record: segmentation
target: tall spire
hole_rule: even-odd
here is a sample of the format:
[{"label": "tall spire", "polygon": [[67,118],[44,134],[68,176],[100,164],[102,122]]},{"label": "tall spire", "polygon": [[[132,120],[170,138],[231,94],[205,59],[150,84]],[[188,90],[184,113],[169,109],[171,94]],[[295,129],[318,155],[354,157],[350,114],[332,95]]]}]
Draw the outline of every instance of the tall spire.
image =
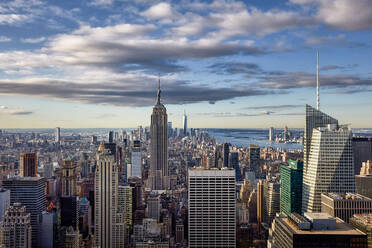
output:
[{"label": "tall spire", "polygon": [[316,79],[317,83],[316,96],[317,106],[317,110],[320,110],[320,106],[319,91],[319,53],[317,49],[317,72]]},{"label": "tall spire", "polygon": [[161,104],[161,100],[160,102],[161,96],[160,82],[160,78],[159,76],[158,83],[158,87],[157,100],[157,104]]}]

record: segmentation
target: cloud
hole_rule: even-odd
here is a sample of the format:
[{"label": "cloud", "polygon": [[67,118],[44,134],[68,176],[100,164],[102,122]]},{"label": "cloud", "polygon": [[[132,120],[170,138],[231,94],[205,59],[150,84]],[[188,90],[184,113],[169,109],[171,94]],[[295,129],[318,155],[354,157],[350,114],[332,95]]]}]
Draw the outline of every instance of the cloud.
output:
[{"label": "cloud", "polygon": [[349,31],[354,31],[367,30],[372,28],[372,15],[371,0],[304,0],[291,0],[291,2],[295,4],[308,5],[312,5],[316,7],[317,11],[314,17],[317,20],[332,28],[337,29]]},{"label": "cloud", "polygon": [[170,4],[165,2],[162,2],[155,5],[154,5],[142,13],[142,15],[150,19],[172,19],[174,16],[174,14]]},{"label": "cloud", "polygon": [[14,115],[30,115],[34,113],[31,111],[12,111],[10,112],[9,113],[9,114]]},{"label": "cloud", "polygon": [[[82,76],[84,81],[78,81],[79,79],[72,81],[62,80],[47,78],[33,78],[13,80],[0,80],[0,92],[4,95],[23,95],[52,98],[66,101],[93,104],[108,104],[122,106],[153,106],[156,96],[156,77],[132,75],[132,77],[116,75],[110,77],[93,80],[94,75],[91,75],[92,79],[89,84],[88,77]],[[183,81],[169,79],[162,83],[163,99],[166,104],[184,104],[202,102],[215,102],[225,100],[229,100],[240,97],[245,97],[261,95],[276,94],[276,91],[244,88],[225,88],[205,87],[195,86]]]},{"label": "cloud", "polygon": [[0,42],[7,42],[12,41],[12,39],[8,37],[4,36],[0,36]]},{"label": "cloud", "polygon": [[8,109],[8,107],[3,105],[0,105],[0,109],[3,110]]},{"label": "cloud", "polygon": [[29,19],[29,17],[28,15],[18,14],[0,14],[0,24],[9,24],[7,25],[17,24],[21,23]]},{"label": "cloud", "polygon": [[37,38],[23,38],[22,37],[21,42],[25,43],[29,43],[33,44],[38,43],[45,41],[45,37],[41,37]]},{"label": "cloud", "polygon": [[207,67],[209,68],[212,73],[221,74],[242,74],[255,75],[263,73],[263,71],[259,66],[259,65],[253,63],[239,62],[218,62],[220,63],[215,63]]},{"label": "cloud", "polygon": [[25,109],[22,107],[11,108],[7,106],[1,105],[0,106],[0,110],[7,114],[12,115],[29,115],[35,113],[32,111],[23,110]]},{"label": "cloud", "polygon": [[113,2],[113,0],[94,0],[92,1],[88,4],[95,6],[100,6],[111,5]]},{"label": "cloud", "polygon": [[331,36],[315,37],[315,36],[308,38],[305,42],[308,44],[321,44],[326,42],[337,41],[344,41],[345,36],[344,34],[340,34],[335,36]]},{"label": "cloud", "polygon": [[260,106],[246,107],[242,108],[245,109],[250,109],[254,110],[267,109],[283,109],[294,108],[303,107],[303,105],[288,104],[286,105],[266,105]]}]

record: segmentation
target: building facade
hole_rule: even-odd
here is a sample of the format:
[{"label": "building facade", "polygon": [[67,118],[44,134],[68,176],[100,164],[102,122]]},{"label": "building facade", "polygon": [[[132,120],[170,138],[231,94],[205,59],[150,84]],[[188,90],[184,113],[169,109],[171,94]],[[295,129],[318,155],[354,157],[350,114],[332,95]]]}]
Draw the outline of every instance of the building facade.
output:
[{"label": "building facade", "polygon": [[24,153],[20,154],[20,162],[19,166],[20,174],[21,177],[36,177],[37,175],[37,154],[35,153]]},{"label": "building facade", "polygon": [[321,193],[333,192],[338,193],[355,192],[355,183],[353,162],[352,139],[352,132],[346,127],[339,127],[333,124],[325,128],[318,128],[313,130],[310,153],[308,159],[307,171],[304,171],[303,184],[302,212],[321,212]]},{"label": "building facade", "polygon": [[291,212],[301,213],[302,203],[302,193],[303,171],[303,161],[299,161],[289,160],[288,162],[288,166],[284,165],[280,166],[280,174],[281,178],[280,187],[280,212],[288,216]]},{"label": "building facade", "polygon": [[188,198],[189,205],[188,212],[188,223],[189,247],[192,248],[196,247],[200,248],[207,247],[222,247],[227,248],[232,247],[236,247],[236,208],[235,185],[235,174],[234,170],[225,168],[220,170],[214,169],[207,170],[199,169],[189,169],[188,174],[189,193]]},{"label": "building facade", "polygon": [[321,195],[321,211],[330,215],[334,217],[337,217],[349,223],[349,219],[355,214],[372,213],[372,199],[369,198],[362,195],[351,193],[342,194],[332,193],[325,193]]}]

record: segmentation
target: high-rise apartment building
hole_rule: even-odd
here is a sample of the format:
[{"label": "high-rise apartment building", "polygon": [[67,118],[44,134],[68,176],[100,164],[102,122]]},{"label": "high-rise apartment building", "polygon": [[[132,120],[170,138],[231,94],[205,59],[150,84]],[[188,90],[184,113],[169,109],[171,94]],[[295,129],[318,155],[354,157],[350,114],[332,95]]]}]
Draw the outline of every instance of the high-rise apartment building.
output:
[{"label": "high-rise apartment building", "polygon": [[10,190],[4,189],[5,188],[0,188],[0,221],[1,221],[4,215],[6,210],[9,208],[10,204]]},{"label": "high-rise apartment building", "polygon": [[260,155],[260,147],[256,145],[252,144],[250,144],[249,147],[249,151],[248,156],[249,166],[251,171],[255,172],[256,178],[259,176]]},{"label": "high-rise apartment building", "polygon": [[200,248],[207,247],[222,247],[227,248],[232,247],[236,247],[236,207],[235,184],[235,171],[229,168],[204,170],[200,168],[197,168],[188,170],[188,179],[189,191],[188,200],[189,204],[188,213],[188,227],[189,247],[192,248],[196,247]]},{"label": "high-rise apartment building", "polygon": [[152,190],[163,190],[169,188],[169,182],[168,159],[168,133],[167,129],[168,125],[166,108],[161,102],[160,79],[159,84],[157,97],[157,101],[153,109],[151,117],[150,136],[151,140],[151,144],[150,177],[150,185]]},{"label": "high-rise apartment building", "polygon": [[56,143],[60,143],[61,139],[60,132],[60,127],[56,127],[55,130],[55,141]]},{"label": "high-rise apartment building", "polygon": [[135,177],[142,178],[142,159],[141,146],[141,142],[138,140],[137,140],[133,142],[133,145],[131,155],[131,175],[127,177]]},{"label": "high-rise apartment building", "polygon": [[183,133],[184,131],[183,135],[186,136],[187,134],[187,126],[188,128],[187,121],[187,117],[186,112],[184,112],[183,119]]},{"label": "high-rise apartment building", "polygon": [[45,191],[45,179],[38,177],[14,177],[3,181],[3,188],[10,190],[10,204],[21,203],[21,205],[26,207],[26,212],[31,213],[32,239],[32,247],[34,248],[40,247],[40,241],[41,219],[42,213],[45,209],[46,196]]},{"label": "high-rise apartment building", "polygon": [[293,212],[301,214],[302,202],[302,193],[303,171],[303,161],[299,161],[289,160],[288,162],[288,166],[284,165],[280,166],[280,175],[281,179],[280,184],[280,210],[282,214],[288,215]]},{"label": "high-rise apartment building", "polygon": [[20,154],[20,162],[19,166],[20,176],[23,177],[36,177],[37,175],[37,154],[35,153],[24,153]]},{"label": "high-rise apartment building", "polygon": [[160,219],[161,205],[161,201],[159,196],[157,195],[151,195],[151,193],[147,200],[147,206],[148,218],[151,218],[156,220],[157,221],[161,220]]},{"label": "high-rise apartment building", "polygon": [[350,193],[343,194],[335,193],[322,193],[321,196],[321,211],[330,215],[334,217],[337,217],[349,223],[349,219],[355,214],[372,213],[372,199],[358,194]]},{"label": "high-rise apartment building", "polygon": [[314,128],[312,136],[310,151],[308,158],[307,171],[304,171],[303,184],[302,212],[321,212],[321,193],[333,192],[338,193],[355,192],[355,185],[352,148],[352,132],[346,127],[340,127],[335,124],[331,124],[326,127]]},{"label": "high-rise apartment building", "polygon": [[20,203],[15,203],[8,208],[5,214],[3,219],[0,223],[0,245],[4,245],[4,247],[9,248],[26,248],[31,247],[31,215],[26,211],[26,207],[21,205]]},{"label": "high-rise apartment building", "polygon": [[97,166],[95,174],[94,209],[95,220],[94,223],[94,240],[95,246],[102,248],[120,247],[116,245],[120,240],[124,240],[124,236],[119,235],[124,235],[124,231],[120,232],[123,223],[120,223],[120,217],[117,212],[118,196],[118,169],[113,155],[107,150],[103,150],[97,154]]}]

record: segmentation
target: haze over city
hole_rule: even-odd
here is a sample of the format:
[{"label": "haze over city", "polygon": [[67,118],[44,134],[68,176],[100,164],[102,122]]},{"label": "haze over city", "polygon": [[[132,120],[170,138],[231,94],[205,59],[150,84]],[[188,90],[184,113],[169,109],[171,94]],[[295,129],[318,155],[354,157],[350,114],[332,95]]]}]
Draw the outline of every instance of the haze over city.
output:
[{"label": "haze over city", "polygon": [[217,0],[213,1],[132,1],[106,0],[84,1],[61,1],[17,0],[13,1],[1,1],[0,6],[0,108],[1,128],[51,128],[58,126],[67,128],[88,127],[135,127],[139,125],[148,126],[159,76],[162,84],[164,103],[175,126],[181,126],[183,111],[187,112],[191,127],[237,128],[282,127],[289,122],[291,127],[303,127],[304,104],[315,105],[315,93],[316,49],[320,54],[321,108],[355,128],[372,128],[370,111],[372,78],[370,68],[372,28],[372,11],[368,0],[350,1],[346,0],[234,1]]}]

